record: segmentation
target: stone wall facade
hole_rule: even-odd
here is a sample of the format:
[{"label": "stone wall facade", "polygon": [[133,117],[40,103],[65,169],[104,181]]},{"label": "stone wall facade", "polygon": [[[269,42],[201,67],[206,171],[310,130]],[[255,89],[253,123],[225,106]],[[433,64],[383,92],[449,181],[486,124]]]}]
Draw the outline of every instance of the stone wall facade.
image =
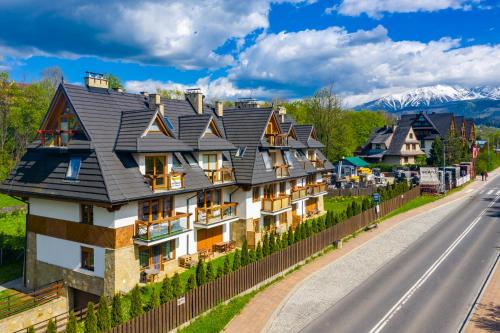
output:
[{"label": "stone wall facade", "polygon": [[111,296],[119,292],[129,292],[136,284],[140,282],[140,271],[138,247],[133,245],[122,248],[116,249],[106,249],[105,260],[104,295]]}]

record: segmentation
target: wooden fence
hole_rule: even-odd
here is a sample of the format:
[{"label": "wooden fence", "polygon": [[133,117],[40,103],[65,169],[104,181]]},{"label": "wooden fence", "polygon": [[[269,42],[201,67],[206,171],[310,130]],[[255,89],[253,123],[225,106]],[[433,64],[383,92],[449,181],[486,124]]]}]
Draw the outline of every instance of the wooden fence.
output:
[{"label": "wooden fence", "polygon": [[371,187],[363,188],[339,189],[335,188],[329,188],[327,193],[331,196],[370,196],[374,193],[376,192],[377,188],[376,186],[369,186]]},{"label": "wooden fence", "polygon": [[[172,300],[129,321],[112,329],[110,333],[160,333],[169,331],[199,315],[209,310],[216,305],[229,299],[273,277],[297,264],[335,242],[373,223],[377,218],[375,209],[371,208],[341,223],[315,234],[288,247],[272,254],[254,263],[248,265],[193,290],[178,299]],[[419,196],[421,191],[418,186],[403,194],[380,204],[380,216],[386,215],[406,202]]]},{"label": "wooden fence", "polygon": [[0,319],[25,311],[28,309],[44,304],[61,296],[63,291],[63,284],[61,280],[48,285],[34,290],[28,293],[14,292],[4,297],[0,298]]}]

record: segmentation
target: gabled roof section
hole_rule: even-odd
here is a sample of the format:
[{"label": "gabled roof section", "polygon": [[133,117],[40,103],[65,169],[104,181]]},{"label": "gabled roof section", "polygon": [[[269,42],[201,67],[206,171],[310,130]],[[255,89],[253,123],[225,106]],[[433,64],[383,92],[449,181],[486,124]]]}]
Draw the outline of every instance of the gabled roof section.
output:
[{"label": "gabled roof section", "polygon": [[179,138],[193,149],[201,151],[213,151],[236,150],[237,148],[231,143],[223,137],[223,132],[216,124],[212,115],[207,114],[205,115],[199,115],[183,116],[179,117]]},{"label": "gabled roof section", "polygon": [[434,125],[434,126],[439,133],[441,137],[445,137],[450,134],[454,120],[453,115],[452,113],[433,113],[431,114],[425,115],[431,120]]},{"label": "gabled roof section", "polygon": [[390,144],[385,154],[388,155],[400,155],[402,147],[405,142],[411,127],[405,126],[397,126],[395,130]]},{"label": "gabled roof section", "polygon": [[223,124],[226,132],[226,138],[236,146],[256,146],[260,145],[260,142],[264,135],[264,132],[273,112],[272,108],[257,108],[255,109],[232,109],[224,110]]},{"label": "gabled roof section", "polygon": [[313,126],[311,125],[294,125],[295,130],[298,138],[300,142],[306,146],[308,148],[324,148],[323,144],[317,140],[316,132]]}]

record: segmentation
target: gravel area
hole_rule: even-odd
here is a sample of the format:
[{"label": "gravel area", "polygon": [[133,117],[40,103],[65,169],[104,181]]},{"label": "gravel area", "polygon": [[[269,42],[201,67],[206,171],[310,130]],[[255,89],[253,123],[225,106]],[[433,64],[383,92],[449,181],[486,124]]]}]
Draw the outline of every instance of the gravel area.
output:
[{"label": "gravel area", "polygon": [[389,230],[318,271],[298,286],[275,312],[267,328],[267,332],[298,332],[332,306],[393,258],[403,251],[415,241],[454,210],[462,205],[465,198],[461,198],[446,205],[436,208],[400,223]]}]

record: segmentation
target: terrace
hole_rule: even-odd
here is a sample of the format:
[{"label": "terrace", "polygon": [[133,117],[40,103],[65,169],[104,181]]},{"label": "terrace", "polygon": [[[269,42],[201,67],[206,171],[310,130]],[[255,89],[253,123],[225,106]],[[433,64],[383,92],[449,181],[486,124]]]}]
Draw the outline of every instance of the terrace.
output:
[{"label": "terrace", "polygon": [[195,223],[200,224],[205,226],[213,224],[231,219],[236,218],[236,208],[239,203],[233,202],[227,202],[222,204],[213,206],[200,208],[196,208],[196,216]]},{"label": "terrace", "polygon": [[[135,227],[135,235],[136,243],[149,243],[163,239],[183,232],[191,229],[189,219],[190,213],[177,213],[173,216],[167,217],[152,221],[136,220]],[[186,218],[186,222],[183,226],[182,220]]]},{"label": "terrace", "polygon": [[267,213],[275,213],[280,212],[286,209],[291,208],[291,203],[290,196],[286,195],[281,195],[281,196],[269,198],[263,198],[262,201],[262,212]]}]

